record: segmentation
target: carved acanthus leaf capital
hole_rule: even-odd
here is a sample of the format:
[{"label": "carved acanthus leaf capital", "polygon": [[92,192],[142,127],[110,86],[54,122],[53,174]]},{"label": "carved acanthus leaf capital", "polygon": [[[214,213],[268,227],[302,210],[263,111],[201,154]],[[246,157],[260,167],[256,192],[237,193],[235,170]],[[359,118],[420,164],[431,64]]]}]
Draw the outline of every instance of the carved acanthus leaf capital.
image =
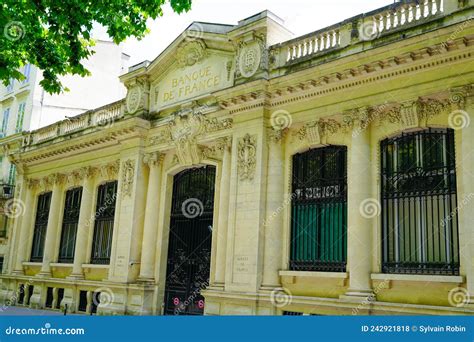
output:
[{"label": "carved acanthus leaf capital", "polygon": [[150,167],[157,166],[161,163],[163,162],[164,156],[162,153],[158,152],[151,152],[153,153],[148,153],[143,156],[143,162]]},{"label": "carved acanthus leaf capital", "polygon": [[115,161],[111,162],[101,166],[100,169],[101,175],[105,178],[110,180],[115,179],[117,179],[119,171],[120,165],[119,159]]}]

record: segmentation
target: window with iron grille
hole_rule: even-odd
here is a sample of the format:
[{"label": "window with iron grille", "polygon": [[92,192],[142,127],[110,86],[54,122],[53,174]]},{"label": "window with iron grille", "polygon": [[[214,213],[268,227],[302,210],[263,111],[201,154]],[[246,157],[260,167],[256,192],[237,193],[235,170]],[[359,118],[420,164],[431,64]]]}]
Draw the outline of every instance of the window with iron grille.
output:
[{"label": "window with iron grille", "polygon": [[347,242],[347,177],[346,162],[347,148],[343,146],[329,146],[329,147],[313,149],[293,156],[291,231],[290,266],[291,270],[314,271],[344,272],[346,268]]},{"label": "window with iron grille", "polygon": [[80,207],[82,195],[82,187],[67,190],[66,195],[62,228],[60,246],[58,261],[61,263],[72,263],[74,258],[75,245],[80,211]]},{"label": "window with iron grille", "polygon": [[38,200],[35,223],[34,229],[32,249],[31,254],[30,261],[35,262],[41,262],[43,258],[44,251],[44,247],[46,232],[48,221],[48,217],[50,208],[51,196],[52,192],[47,192],[39,195]]},{"label": "window with iron grille", "polygon": [[382,162],[382,232],[383,260],[382,269],[384,273],[447,274],[452,275],[459,275],[459,252],[455,159],[454,131],[450,129],[428,129],[422,131],[407,133],[381,142]]},{"label": "window with iron grille", "polygon": [[110,258],[114,221],[115,209],[117,193],[117,180],[100,185],[98,189],[96,212],[95,213],[95,220],[91,258],[91,264],[107,264],[110,262]]}]

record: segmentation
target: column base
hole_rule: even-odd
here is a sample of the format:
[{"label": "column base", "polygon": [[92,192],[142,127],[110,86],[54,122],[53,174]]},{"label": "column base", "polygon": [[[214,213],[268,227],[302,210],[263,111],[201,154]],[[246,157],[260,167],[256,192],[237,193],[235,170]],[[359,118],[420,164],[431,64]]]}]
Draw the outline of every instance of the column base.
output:
[{"label": "column base", "polygon": [[24,275],[24,270],[13,270],[11,274],[14,275]]},{"label": "column base", "polygon": [[148,277],[140,276],[137,278],[137,282],[143,283],[147,283],[147,284],[151,283],[155,283],[155,279],[152,277]]}]

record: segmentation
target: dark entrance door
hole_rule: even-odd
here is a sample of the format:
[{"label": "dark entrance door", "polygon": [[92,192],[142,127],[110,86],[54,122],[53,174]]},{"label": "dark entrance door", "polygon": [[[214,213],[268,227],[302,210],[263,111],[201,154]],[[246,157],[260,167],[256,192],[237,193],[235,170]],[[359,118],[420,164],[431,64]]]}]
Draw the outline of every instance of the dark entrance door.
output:
[{"label": "dark entrance door", "polygon": [[165,292],[165,315],[202,315],[204,310],[204,299],[199,292],[208,286],[209,278],[214,196],[215,168],[211,166],[184,170],[174,177],[170,229],[167,265],[167,274]]}]

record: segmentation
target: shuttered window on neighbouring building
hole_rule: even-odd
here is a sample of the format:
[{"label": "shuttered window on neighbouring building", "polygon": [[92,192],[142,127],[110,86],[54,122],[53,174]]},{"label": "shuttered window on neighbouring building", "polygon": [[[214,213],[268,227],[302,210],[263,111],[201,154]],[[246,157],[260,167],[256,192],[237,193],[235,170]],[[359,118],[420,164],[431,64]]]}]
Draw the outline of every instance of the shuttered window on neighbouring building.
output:
[{"label": "shuttered window on neighbouring building", "polygon": [[347,149],[343,146],[329,146],[329,147],[313,149],[293,156],[291,226],[290,270],[343,272],[346,268],[347,240],[347,178],[346,161]]}]

